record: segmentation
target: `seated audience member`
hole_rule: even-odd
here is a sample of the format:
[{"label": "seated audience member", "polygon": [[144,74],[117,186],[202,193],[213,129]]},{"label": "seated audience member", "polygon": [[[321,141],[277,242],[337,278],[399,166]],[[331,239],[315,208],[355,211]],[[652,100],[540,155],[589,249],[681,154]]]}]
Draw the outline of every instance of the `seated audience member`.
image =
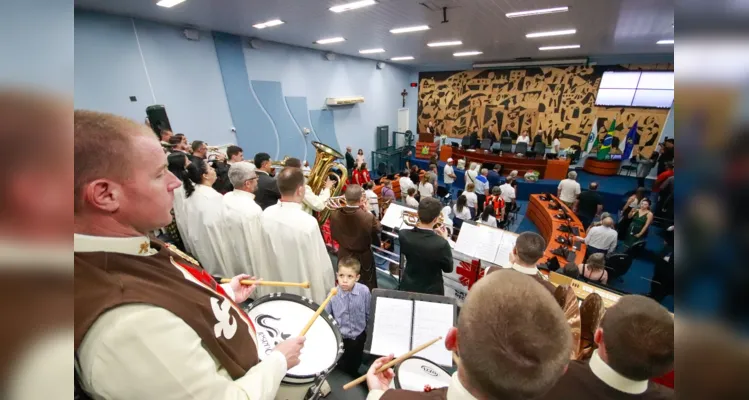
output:
[{"label": "seated audience member", "polygon": [[571,361],[566,372],[549,392],[540,398],[545,400],[568,399],[584,400],[591,399],[601,400],[636,399],[674,399],[674,391],[649,380],[664,375],[673,369],[674,357],[674,320],[667,310],[652,299],[637,295],[626,295],[607,310],[594,336],[597,347],[589,361]]},{"label": "seated audience member", "polygon": [[485,209],[489,207],[494,209],[493,214],[492,214],[498,221],[502,221],[505,219],[506,205],[505,201],[501,195],[500,187],[494,187],[492,190],[492,195],[487,198],[485,203],[484,208]]},{"label": "seated audience member", "polygon": [[603,209],[603,199],[601,195],[597,190],[598,186],[598,182],[591,182],[587,191],[581,193],[578,199],[576,207],[576,213],[586,230],[591,224],[596,215],[600,214]]},{"label": "seated audience member", "polygon": [[470,209],[467,205],[467,198],[465,194],[459,196],[456,203],[453,207],[453,211],[455,215],[455,217],[463,221],[467,221],[472,220],[472,214]]},{"label": "seated audience member", "polygon": [[400,184],[401,200],[404,202],[408,194],[408,189],[414,187],[412,188],[416,188],[415,184],[409,177],[409,171],[406,170],[400,173],[399,184]]},{"label": "seated audience member", "polygon": [[[396,200],[394,191],[392,187],[392,181],[389,179],[383,179],[383,187],[381,193],[381,197],[384,199],[391,199],[391,201],[395,201]],[[369,182],[372,183],[374,182]]]},{"label": "seated audience member", "polygon": [[483,211],[479,219],[479,224],[485,225],[490,227],[497,228],[497,220],[495,216],[494,207],[490,206],[486,206]]},{"label": "seated audience member", "polygon": [[402,274],[401,279],[400,290],[420,293],[444,295],[444,290],[442,272],[453,272],[453,262],[451,248],[447,240],[447,232],[443,229],[433,229],[439,219],[442,207],[439,201],[431,197],[423,197],[418,206],[418,216],[419,220],[415,228],[407,230],[403,229],[399,231],[399,238],[401,249],[401,254],[408,266]]},{"label": "seated audience member", "polygon": [[[513,399],[517,400],[534,399],[544,394],[556,384],[568,365],[572,339],[564,314],[552,296],[527,277],[515,271],[506,270],[488,275],[477,282],[468,294],[458,319],[458,324],[447,332],[445,345],[457,358],[457,368],[448,387],[427,392],[390,389],[389,385],[393,377],[392,369],[377,375],[376,370],[392,359],[392,356],[380,358],[373,363],[367,374],[367,383],[370,391],[367,400],[449,399],[454,400],[495,399]],[[575,399],[571,396],[557,399]]]},{"label": "seated audience member", "polygon": [[584,280],[603,284],[607,284],[608,277],[608,273],[605,268],[605,255],[602,253],[596,253],[589,256],[586,263],[577,265],[580,276]]},{"label": "seated audience member", "polygon": [[425,173],[422,177],[418,187],[418,189],[420,196],[420,200],[423,200],[425,198],[433,197],[435,192],[434,187],[432,183],[432,177],[430,173]]},{"label": "seated audience member", "polygon": [[587,234],[584,240],[587,246],[587,252],[586,257],[589,257],[594,254],[601,253],[605,255],[612,252],[616,249],[618,237],[618,233],[614,227],[614,222],[612,218],[609,217],[602,220],[600,226],[592,227]]},{"label": "seated audience member", "polygon": [[413,208],[418,209],[419,203],[419,201],[415,199],[416,190],[413,186],[408,189],[407,196],[405,202],[405,204],[409,207]]},{"label": "seated audience member", "polygon": [[573,262],[567,262],[561,271],[557,271],[555,272],[560,272],[564,275],[569,277],[573,279],[579,279],[580,273],[579,269],[577,264]]},{"label": "seated audience member", "polygon": [[650,210],[650,200],[647,198],[643,198],[640,202],[638,209],[632,209],[629,214],[629,219],[630,221],[626,236],[623,241],[623,244],[628,247],[639,241],[644,239],[649,227],[652,222],[654,217],[652,212]]},{"label": "seated audience member", "polygon": [[471,219],[474,219],[476,216],[476,211],[478,203],[478,197],[475,191],[475,187],[473,183],[468,184],[466,190],[461,194],[466,197],[467,202],[466,204],[468,207],[471,214]]},{"label": "seated audience member", "polygon": [[358,282],[360,278],[360,263],[356,259],[347,257],[339,260],[337,274],[338,292],[327,305],[325,309],[337,321],[343,339],[344,351],[337,365],[339,369],[353,376],[359,376],[358,370],[361,364],[366,340],[366,328],[369,317],[371,296],[369,288],[365,285]]},{"label": "seated audience member", "polygon": [[487,181],[488,179],[490,189],[492,189],[497,186],[501,185],[501,174],[500,176],[501,165],[499,164],[495,164],[492,170],[489,171],[487,177]]},{"label": "seated audience member", "polygon": [[378,198],[377,194],[374,191],[374,182],[370,181],[366,186],[365,195],[367,200],[368,210],[374,214],[375,216],[379,217],[380,212]]}]

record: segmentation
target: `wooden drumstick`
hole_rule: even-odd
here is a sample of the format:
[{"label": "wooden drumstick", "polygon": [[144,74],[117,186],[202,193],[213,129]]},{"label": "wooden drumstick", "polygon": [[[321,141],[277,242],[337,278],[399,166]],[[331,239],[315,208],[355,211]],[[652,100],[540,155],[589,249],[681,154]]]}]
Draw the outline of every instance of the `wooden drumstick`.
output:
[{"label": "wooden drumstick", "polygon": [[[411,357],[417,353],[434,344],[443,338],[442,336],[434,339],[417,347],[406,353],[392,360],[381,367],[376,371],[376,374],[382,373],[392,367]],[[366,375],[364,375],[348,383],[343,386],[343,390],[347,390],[360,384],[366,380]]]},{"label": "wooden drumstick", "polygon": [[333,287],[330,291],[327,297],[319,307],[315,313],[304,327],[299,336],[305,336],[306,334],[313,324],[318,316],[320,315],[333,296],[337,294],[337,288]]},{"label": "wooden drumstick", "polygon": [[[309,282],[293,282],[273,281],[251,280],[242,280],[239,282],[243,285],[273,286],[284,287],[294,287],[309,288],[310,286]],[[219,283],[228,283],[232,280],[228,278],[223,278]]]}]

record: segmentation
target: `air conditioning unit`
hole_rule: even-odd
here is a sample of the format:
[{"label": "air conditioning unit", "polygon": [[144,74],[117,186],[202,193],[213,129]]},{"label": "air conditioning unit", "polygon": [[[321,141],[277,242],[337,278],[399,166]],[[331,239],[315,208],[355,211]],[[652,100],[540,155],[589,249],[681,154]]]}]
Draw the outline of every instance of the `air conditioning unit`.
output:
[{"label": "air conditioning unit", "polygon": [[364,98],[360,96],[356,96],[352,97],[344,97],[326,98],[326,105],[330,106],[334,106],[349,105],[364,102]]}]

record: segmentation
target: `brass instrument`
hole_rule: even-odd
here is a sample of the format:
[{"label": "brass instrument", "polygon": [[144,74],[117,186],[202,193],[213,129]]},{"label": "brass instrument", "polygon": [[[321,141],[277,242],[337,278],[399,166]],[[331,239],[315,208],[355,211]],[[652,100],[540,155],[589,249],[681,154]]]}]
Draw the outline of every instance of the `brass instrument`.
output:
[{"label": "brass instrument", "polygon": [[[325,186],[326,182],[329,177],[338,182],[331,188],[331,199],[340,196],[344,185],[348,178],[348,172],[345,165],[335,160],[344,158],[343,154],[332,148],[322,143],[316,141],[312,143],[316,150],[316,154],[315,161],[311,168],[307,183],[315,195],[318,195]],[[321,211],[317,214],[318,224],[323,225],[329,216],[331,210],[327,208]],[[340,177],[334,170],[337,169],[340,173]],[[344,201],[337,204],[344,204]]]},{"label": "brass instrument", "polygon": [[346,207],[347,203],[345,199],[345,196],[336,196],[334,197],[329,198],[325,201],[325,205],[326,209],[331,210],[335,210]]},{"label": "brass instrument", "polygon": [[271,164],[273,168],[277,169],[284,168],[287,161],[290,157],[289,156],[285,156],[283,160],[277,161],[273,161]]},{"label": "brass instrument", "polygon": [[[404,223],[409,226],[414,227],[416,226],[419,220],[417,212],[412,211],[408,210],[404,210],[402,214],[402,218]],[[441,214],[438,219],[438,220],[432,228],[432,229],[437,230],[443,229],[445,227],[444,220],[443,216]]]}]

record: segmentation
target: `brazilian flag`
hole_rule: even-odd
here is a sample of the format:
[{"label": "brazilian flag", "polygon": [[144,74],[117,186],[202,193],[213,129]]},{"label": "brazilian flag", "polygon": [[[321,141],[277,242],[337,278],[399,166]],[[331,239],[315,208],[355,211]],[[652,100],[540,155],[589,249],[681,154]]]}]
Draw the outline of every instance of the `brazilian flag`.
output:
[{"label": "brazilian flag", "polygon": [[611,150],[611,146],[613,141],[613,136],[615,128],[616,122],[614,119],[609,129],[604,137],[599,149],[597,153],[597,160],[603,160],[607,158]]}]

